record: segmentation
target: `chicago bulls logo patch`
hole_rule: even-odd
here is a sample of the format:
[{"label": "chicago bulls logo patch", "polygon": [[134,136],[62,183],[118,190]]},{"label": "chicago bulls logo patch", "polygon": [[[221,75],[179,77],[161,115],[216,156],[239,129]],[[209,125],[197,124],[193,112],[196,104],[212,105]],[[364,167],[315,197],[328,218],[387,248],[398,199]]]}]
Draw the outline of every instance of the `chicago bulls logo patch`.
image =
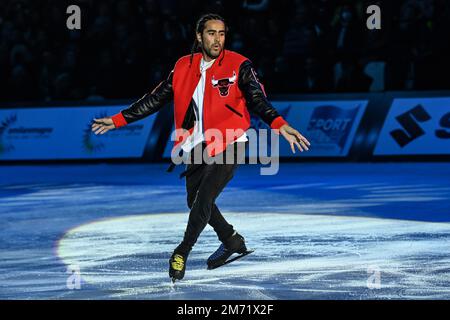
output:
[{"label": "chicago bulls logo patch", "polygon": [[218,88],[221,97],[225,97],[228,96],[229,91],[229,87],[235,83],[236,81],[236,74],[233,70],[233,74],[232,77],[228,78],[224,78],[217,80],[216,80],[213,75],[212,80],[212,84],[214,88]]}]

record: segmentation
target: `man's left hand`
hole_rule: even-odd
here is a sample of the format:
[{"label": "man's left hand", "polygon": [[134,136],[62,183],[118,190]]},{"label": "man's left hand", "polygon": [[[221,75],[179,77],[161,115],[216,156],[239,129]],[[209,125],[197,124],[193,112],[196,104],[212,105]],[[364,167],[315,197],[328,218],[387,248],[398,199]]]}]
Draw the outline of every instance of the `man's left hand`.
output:
[{"label": "man's left hand", "polygon": [[295,144],[302,153],[303,149],[308,150],[309,150],[308,146],[310,146],[310,142],[302,135],[295,129],[286,124],[279,129],[280,132],[283,136],[289,143],[291,147],[293,153],[295,153]]}]

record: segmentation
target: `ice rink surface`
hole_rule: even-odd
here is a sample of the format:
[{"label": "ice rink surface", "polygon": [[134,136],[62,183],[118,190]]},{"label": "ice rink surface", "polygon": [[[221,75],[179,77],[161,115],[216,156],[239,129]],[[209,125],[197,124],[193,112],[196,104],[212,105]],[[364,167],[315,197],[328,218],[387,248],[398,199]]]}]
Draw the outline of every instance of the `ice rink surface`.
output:
[{"label": "ice rink surface", "polygon": [[258,166],[241,165],[216,203],[225,216],[246,239],[247,245],[254,253],[231,264],[215,270],[206,270],[206,258],[220,245],[212,229],[207,227],[189,256],[185,279],[172,286],[168,276],[168,258],[182,238],[188,215],[184,182],[178,178],[179,168],[173,173],[166,173],[167,164],[112,164],[0,166],[0,299],[365,299],[450,299],[450,163],[282,163],[278,175],[261,177]]}]

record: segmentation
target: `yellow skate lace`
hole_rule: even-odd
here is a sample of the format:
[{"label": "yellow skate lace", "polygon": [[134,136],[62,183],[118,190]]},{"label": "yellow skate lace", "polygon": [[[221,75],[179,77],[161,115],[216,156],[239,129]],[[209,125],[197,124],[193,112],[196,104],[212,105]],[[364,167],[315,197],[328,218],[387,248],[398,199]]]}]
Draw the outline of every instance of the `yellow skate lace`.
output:
[{"label": "yellow skate lace", "polygon": [[181,255],[177,254],[175,254],[173,258],[172,264],[172,268],[177,271],[182,271],[184,266],[184,259]]}]

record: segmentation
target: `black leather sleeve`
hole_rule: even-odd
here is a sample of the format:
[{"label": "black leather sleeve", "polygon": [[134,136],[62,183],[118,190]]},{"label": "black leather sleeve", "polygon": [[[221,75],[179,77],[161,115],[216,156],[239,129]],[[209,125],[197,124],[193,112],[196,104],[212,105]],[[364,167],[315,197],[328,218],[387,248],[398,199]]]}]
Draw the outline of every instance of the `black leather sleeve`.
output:
[{"label": "black leather sleeve", "polygon": [[270,126],[273,120],[279,116],[277,111],[268,100],[258,79],[257,80],[256,72],[253,68],[252,64],[250,60],[246,60],[241,64],[240,68],[238,81],[238,85],[240,89],[243,93],[246,100],[248,110],[252,112],[261,118],[264,122]]},{"label": "black leather sleeve", "polygon": [[158,111],[169,102],[173,99],[173,88],[172,84],[173,76],[173,72],[172,70],[167,79],[163,81],[150,93],[145,94],[142,98],[135,102],[129,107],[126,109],[120,111],[128,124],[137,121],[146,117]]}]

